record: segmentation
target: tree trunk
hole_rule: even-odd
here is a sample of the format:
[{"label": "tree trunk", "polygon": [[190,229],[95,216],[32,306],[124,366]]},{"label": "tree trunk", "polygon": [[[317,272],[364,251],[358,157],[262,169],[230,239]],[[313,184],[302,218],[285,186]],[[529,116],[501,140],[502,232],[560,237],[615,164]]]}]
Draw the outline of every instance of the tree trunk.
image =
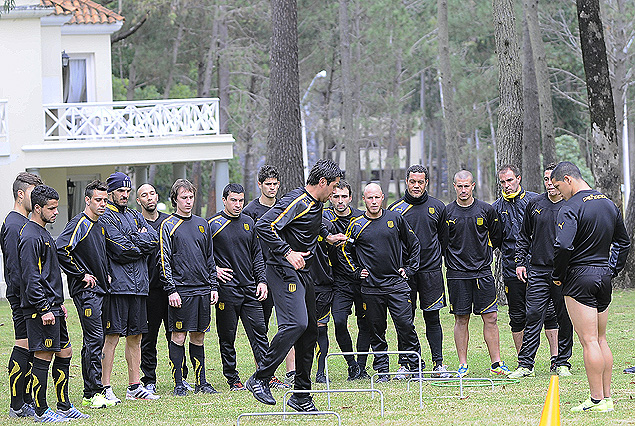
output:
[{"label": "tree trunk", "polygon": [[451,179],[456,172],[466,167],[462,160],[461,151],[461,145],[457,125],[456,114],[453,99],[453,88],[449,46],[448,4],[446,0],[438,0],[438,42],[439,70],[441,85],[441,97],[447,156],[447,160],[448,177]]},{"label": "tree trunk", "polygon": [[556,160],[555,150],[554,127],[553,111],[550,80],[549,73],[546,61],[546,55],[539,22],[538,13],[538,0],[523,0],[523,7],[528,28],[529,36],[535,71],[535,78],[537,83],[541,133],[542,141],[543,163],[543,168]]},{"label": "tree trunk", "polygon": [[209,42],[209,46],[199,65],[199,97],[207,98],[211,96],[212,78],[214,68],[217,56],[219,32],[219,23],[222,21],[220,5],[215,5],[215,19],[213,20],[211,37]]},{"label": "tree trunk", "polygon": [[135,52],[131,63],[129,67],[128,74],[128,83],[126,93],[126,99],[129,101],[135,100],[134,99],[135,92],[137,80],[136,69],[136,64],[138,60],[137,49],[135,48]]},{"label": "tree trunk", "polygon": [[201,161],[197,161],[192,164],[192,174],[190,179],[195,188],[197,188],[197,193],[194,202],[193,210],[193,214],[201,216],[203,202],[202,198],[203,194],[203,188],[201,176]]},{"label": "tree trunk", "polygon": [[170,99],[170,92],[173,84],[176,67],[180,46],[183,38],[184,28],[183,24],[179,22],[178,26],[176,38],[173,45],[170,63],[169,72],[166,82],[163,95],[163,99]]},{"label": "tree trunk", "polygon": [[228,134],[230,94],[229,88],[230,82],[230,72],[229,67],[230,63],[227,57],[228,28],[227,25],[225,6],[219,6],[221,11],[220,13],[221,19],[218,24],[219,37],[218,39],[217,62],[218,83],[219,97],[219,125],[221,134]]},{"label": "tree trunk", "polygon": [[529,29],[526,20],[524,24],[523,47],[524,58],[523,63],[523,102],[524,106],[523,129],[523,153],[522,186],[527,190],[542,193],[542,177],[540,159],[540,125],[539,100],[532,48],[529,37]]},{"label": "tree trunk", "polygon": [[[401,85],[400,82],[402,70],[402,64],[401,53],[398,49],[395,53],[395,73],[392,86],[392,107],[391,107],[388,139],[388,143],[386,151],[386,160],[383,169],[382,178],[380,182],[383,191],[386,196],[384,202],[387,203],[390,192],[390,184],[393,179],[393,172],[396,167],[398,168],[397,139],[398,123]],[[399,197],[399,192],[398,185],[396,185],[396,196]],[[396,177],[397,182],[400,177]]]},{"label": "tree trunk", "polygon": [[583,62],[586,78],[593,147],[594,175],[596,182],[596,189],[604,193],[620,208],[622,201],[620,185],[621,181],[620,155],[616,132],[616,121],[603,29],[600,11],[599,0],[577,0],[578,21],[579,27]]},{"label": "tree trunk", "polygon": [[297,16],[297,4],[295,0],[271,0],[272,33],[271,41],[270,102],[269,130],[267,142],[268,163],[278,168],[281,178],[281,195],[304,184],[301,137],[299,84]]}]

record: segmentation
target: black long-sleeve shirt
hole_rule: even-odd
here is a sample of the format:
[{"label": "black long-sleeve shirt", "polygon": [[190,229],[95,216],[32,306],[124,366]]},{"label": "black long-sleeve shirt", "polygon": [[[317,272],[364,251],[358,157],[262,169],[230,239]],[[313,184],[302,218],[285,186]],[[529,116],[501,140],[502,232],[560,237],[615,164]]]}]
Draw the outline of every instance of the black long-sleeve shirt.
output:
[{"label": "black long-sleeve shirt", "polygon": [[444,203],[428,194],[426,190],[420,198],[414,198],[406,191],[404,196],[389,206],[389,210],[394,211],[404,216],[417,237],[421,246],[419,269],[421,271],[428,271],[441,269],[442,255],[442,240],[443,232],[446,216]]},{"label": "black long-sleeve shirt", "polygon": [[322,212],[323,204],[315,199],[303,188],[297,188],[284,195],[281,200],[258,220],[256,224],[256,229],[259,237],[270,250],[271,255],[267,260],[268,264],[290,267],[290,263],[283,257],[291,251],[304,252],[311,252],[304,258],[305,262],[304,270],[308,271],[313,258],[319,235],[324,238],[328,236],[328,232],[322,221]]},{"label": "black long-sleeve shirt", "polygon": [[[148,255],[147,260],[149,280],[149,289],[163,289],[163,285],[160,278],[160,251],[158,245],[152,254]],[[153,221],[146,219],[147,223],[159,234],[161,223],[171,215],[161,212],[160,211],[157,220]]]},{"label": "black long-sleeve shirt", "polygon": [[502,241],[500,249],[501,255],[502,272],[504,278],[516,278],[515,267],[515,255],[517,239],[521,228],[526,207],[529,201],[538,196],[535,192],[525,191],[522,187],[518,195],[510,199],[501,196],[492,205],[498,214],[499,219],[502,231]]},{"label": "black long-sleeve shirt", "polygon": [[[72,298],[85,291],[91,291],[98,294],[106,294],[108,287],[108,260],[106,250],[105,230],[100,221],[93,221],[83,212],[71,219],[56,240],[58,259],[61,267],[66,274],[70,294]],[[94,288],[85,288],[86,283],[82,280],[86,274],[94,275],[97,281]]]},{"label": "black long-sleeve shirt", "polygon": [[[255,225],[258,221],[271,207],[264,205],[260,203],[259,198],[255,198],[243,209],[242,213],[252,218]],[[264,261],[266,262],[270,256],[269,249],[268,247],[262,240],[258,239],[260,244]]]},{"label": "black long-sleeve shirt", "polygon": [[241,287],[254,286],[260,283],[266,283],[265,269],[260,244],[257,238],[253,218],[241,213],[238,217],[232,217],[221,211],[208,220],[214,243],[214,257],[216,266],[233,270],[233,279],[226,283],[220,283],[221,286],[237,286]]},{"label": "black long-sleeve shirt", "polygon": [[554,246],[556,234],[556,222],[558,213],[560,209],[564,204],[563,200],[554,203],[549,198],[546,192],[529,201],[526,207],[522,225],[516,243],[516,248],[515,261],[516,267],[526,267],[530,265],[534,268],[541,269],[552,269],[553,265],[554,251]]},{"label": "black long-sleeve shirt", "polygon": [[564,281],[568,268],[579,266],[609,267],[615,276],[621,271],[625,265],[630,246],[630,240],[623,221],[621,213],[614,203],[603,194],[595,190],[583,190],[578,192],[569,199],[560,210],[558,214],[555,245],[554,250],[554,263],[553,280]]},{"label": "black long-sleeve shirt", "polygon": [[10,211],[6,217],[0,230],[0,247],[3,253],[4,274],[6,286],[6,294],[7,298],[13,297],[20,298],[20,289],[22,277],[22,272],[20,266],[20,259],[18,251],[19,236],[21,231],[25,224],[29,221],[28,218],[15,211]]},{"label": "black long-sleeve shirt", "polygon": [[[319,236],[315,251],[315,257],[309,269],[310,275],[313,281],[317,291],[319,291],[319,287],[328,289],[329,287],[333,285],[333,270],[329,253],[334,252],[332,256],[337,256],[337,246],[328,244],[321,236]],[[323,217],[322,221],[331,234],[334,232],[334,228],[330,221]]]},{"label": "black long-sleeve shirt", "polygon": [[[351,283],[356,283],[359,285],[360,280],[353,273],[348,265],[343,261],[343,257],[339,254],[340,252],[339,246],[335,245],[330,247],[329,251],[329,258],[331,265],[334,279],[336,284],[340,283],[344,284]],[[350,208],[349,214],[345,216],[338,216],[332,207],[328,207],[323,210],[323,217],[332,224],[334,233],[346,233],[351,220],[359,217],[364,214],[360,209]]]},{"label": "black long-sleeve shirt", "polygon": [[19,242],[19,253],[22,272],[21,293],[21,305],[26,315],[37,313],[41,315],[52,312],[56,315],[62,314],[61,306],[64,300],[62,279],[55,242],[48,231],[40,225],[32,221],[28,221],[22,229]]},{"label": "black long-sleeve shirt", "polygon": [[[347,230],[346,235],[354,240],[353,244],[345,241],[341,249],[345,262],[358,277],[362,269],[366,269],[369,273],[368,277],[362,281],[362,293],[369,294],[385,294],[390,292],[409,288],[407,283],[399,273],[399,268],[404,268],[408,276],[412,276],[419,268],[420,250],[420,244],[415,234],[403,217],[398,213],[383,209],[380,218],[371,219],[364,215],[352,220]],[[406,251],[404,256],[404,246]]]},{"label": "black long-sleeve shirt", "polygon": [[446,206],[446,224],[444,228],[445,239],[449,242],[444,254],[448,278],[480,278],[492,275],[491,266],[493,258],[493,248],[500,248],[502,237],[501,229],[497,214],[493,207],[487,203],[475,198],[473,203],[467,207],[462,207],[454,201]]},{"label": "black long-sleeve shirt", "polygon": [[182,296],[205,295],[212,291],[217,291],[216,269],[213,250],[213,239],[208,223],[204,218],[194,215],[183,217],[174,214],[163,221],[160,230],[160,266],[161,280],[167,295],[177,292]]}]

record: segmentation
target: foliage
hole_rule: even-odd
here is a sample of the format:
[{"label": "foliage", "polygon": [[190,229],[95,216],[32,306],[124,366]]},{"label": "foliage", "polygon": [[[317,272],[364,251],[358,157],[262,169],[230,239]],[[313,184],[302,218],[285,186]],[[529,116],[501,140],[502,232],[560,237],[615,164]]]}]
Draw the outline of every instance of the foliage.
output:
[{"label": "foliage", "polygon": [[573,136],[565,135],[555,138],[556,148],[556,152],[558,161],[569,161],[578,166],[584,179],[589,185],[594,186],[595,180],[591,171],[586,165],[585,158],[580,149],[580,146]]}]

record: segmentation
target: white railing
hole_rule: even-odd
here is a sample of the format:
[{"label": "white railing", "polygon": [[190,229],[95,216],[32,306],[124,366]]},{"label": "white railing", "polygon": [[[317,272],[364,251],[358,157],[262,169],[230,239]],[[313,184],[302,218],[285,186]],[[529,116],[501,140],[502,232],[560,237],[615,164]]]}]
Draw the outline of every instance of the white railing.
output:
[{"label": "white railing", "polygon": [[219,134],[219,100],[214,98],[145,101],[132,101],[105,103],[68,103],[44,105],[45,132],[43,140],[52,141],[61,140],[116,139],[146,137],[154,137]]}]

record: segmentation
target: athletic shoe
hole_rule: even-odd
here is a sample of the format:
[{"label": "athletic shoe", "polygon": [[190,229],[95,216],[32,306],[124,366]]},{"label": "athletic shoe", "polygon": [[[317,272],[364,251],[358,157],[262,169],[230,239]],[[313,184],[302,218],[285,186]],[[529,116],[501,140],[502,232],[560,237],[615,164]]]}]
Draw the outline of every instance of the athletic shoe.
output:
[{"label": "athletic shoe", "polygon": [[185,388],[189,391],[191,392],[195,390],[195,388],[184,379],[182,379],[182,383]]},{"label": "athletic shoe", "polygon": [[280,380],[275,376],[273,376],[269,383],[269,387],[275,389],[289,389],[292,387],[291,386]]},{"label": "athletic shoe", "polygon": [[195,393],[214,394],[219,393],[211,384],[207,383],[204,383],[200,385],[196,385],[195,389]]},{"label": "athletic shoe", "polygon": [[352,381],[358,379],[361,372],[360,366],[356,362],[348,366],[348,376],[347,381]]},{"label": "athletic shoe", "polygon": [[376,379],[375,378],[375,383],[383,383],[391,381],[391,377],[388,375],[378,375]]},{"label": "athletic shoe", "polygon": [[115,405],[121,403],[121,400],[115,395],[113,390],[111,386],[108,386],[104,388],[104,395],[106,399],[110,401],[114,401]]},{"label": "athletic shoe", "polygon": [[284,383],[290,387],[293,387],[295,384],[295,370],[294,370],[287,372],[284,381]]},{"label": "athletic shoe", "polygon": [[557,374],[557,368],[558,368],[555,362],[551,362],[550,367],[550,373],[555,374]]},{"label": "athletic shoe", "polygon": [[57,410],[57,414],[65,418],[70,419],[86,419],[90,417],[89,415],[82,413],[76,408],[71,404],[71,405],[70,409],[66,410]]},{"label": "athletic shoe", "polygon": [[146,388],[141,385],[139,385],[136,389],[132,390],[128,387],[126,394],[126,400],[155,400],[160,399],[160,396],[149,392]]},{"label": "athletic shoe", "polygon": [[469,369],[468,364],[460,364],[458,369],[457,372],[458,373],[457,376],[460,377],[464,377],[468,375],[469,373]]},{"label": "athletic shoe", "polygon": [[13,418],[17,418],[32,417],[36,414],[32,406],[29,404],[24,403],[22,407],[18,410],[14,410],[14,409],[10,407],[9,413],[9,417]]},{"label": "athletic shoe", "polygon": [[235,391],[246,390],[246,387],[239,381],[230,385],[230,391]]},{"label": "athletic shoe", "polygon": [[356,380],[370,380],[371,378],[365,368],[361,368],[360,366],[360,373]]},{"label": "athletic shoe", "polygon": [[397,373],[399,373],[394,376],[394,380],[406,380],[410,378],[410,373],[407,367],[401,365],[397,372]]},{"label": "athletic shoe", "polygon": [[262,403],[269,405],[275,405],[276,402],[271,393],[267,380],[260,379],[256,378],[254,373],[245,383],[245,387],[250,391],[251,391],[255,399]]},{"label": "athletic shoe", "polygon": [[557,367],[556,370],[557,375],[561,377],[567,377],[572,376],[572,372],[571,374],[570,369],[568,366],[563,365]]},{"label": "athletic shoe", "polygon": [[592,402],[590,398],[579,405],[572,408],[571,411],[574,412],[584,412],[588,411],[593,412],[606,412],[610,411],[609,409],[609,405],[605,399],[601,400],[600,402],[596,404]]},{"label": "athletic shoe", "polygon": [[316,373],[316,378],[315,382],[318,383],[327,383],[327,379],[324,373],[323,372],[321,373]]},{"label": "athletic shoe", "polygon": [[293,394],[287,401],[287,405],[295,410],[299,412],[311,412],[318,411],[310,395],[307,395],[303,397],[299,397],[297,394]]},{"label": "athletic shoe", "polygon": [[157,392],[157,388],[155,383],[149,383],[146,385],[144,385],[147,391],[153,394],[154,394]]},{"label": "athletic shoe", "polygon": [[614,411],[614,403],[612,397],[607,397],[609,398],[604,398],[604,402],[605,400],[607,405],[608,411]]},{"label": "athletic shoe", "polygon": [[97,393],[90,398],[83,398],[82,402],[82,406],[86,406],[90,408],[105,408],[115,406],[117,402],[107,399],[103,393]]},{"label": "athletic shoe", "polygon": [[506,366],[504,362],[500,361],[499,366],[496,368],[490,368],[490,375],[495,375],[493,376],[502,375],[506,376],[510,374],[511,374],[511,370]]},{"label": "athletic shoe", "polygon": [[628,368],[627,368],[622,371],[625,373],[635,374],[635,366],[633,366]]},{"label": "athletic shoe", "polygon": [[431,377],[436,378],[450,378],[451,376],[447,369],[447,365],[439,364],[434,366],[433,371],[437,372],[431,375]]},{"label": "athletic shoe", "polygon": [[513,378],[513,379],[525,377],[535,377],[535,373],[534,369],[530,369],[525,367],[518,367],[515,371],[508,375],[509,378]]},{"label": "athletic shoe", "polygon": [[176,385],[173,391],[173,395],[178,397],[187,396],[188,392],[188,389],[183,385]]},{"label": "athletic shoe", "polygon": [[69,421],[69,418],[62,417],[62,416],[54,412],[49,408],[47,408],[47,409],[40,417],[36,414],[34,414],[34,420],[37,422],[64,422]]}]

